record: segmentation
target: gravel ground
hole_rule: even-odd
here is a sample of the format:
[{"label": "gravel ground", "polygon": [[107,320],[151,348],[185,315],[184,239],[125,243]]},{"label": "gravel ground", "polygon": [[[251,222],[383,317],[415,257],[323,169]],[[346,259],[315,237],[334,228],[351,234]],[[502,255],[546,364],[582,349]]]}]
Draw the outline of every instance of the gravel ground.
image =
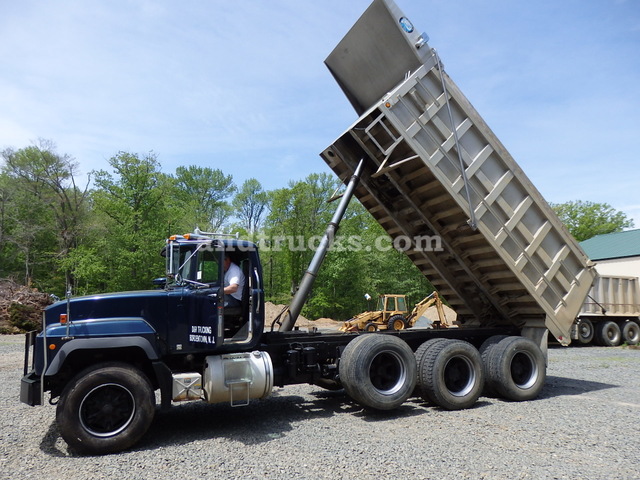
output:
[{"label": "gravel ground", "polygon": [[71,454],[57,432],[54,406],[32,407],[19,403],[19,381],[22,374],[23,340],[22,336],[0,336],[0,398],[2,409],[2,427],[0,431],[0,479],[174,479],[178,478],[235,479],[479,479],[640,479],[640,460],[636,445],[640,436],[640,350],[621,348],[550,348],[547,384],[538,400],[518,404],[482,396],[474,408],[450,413],[413,398],[395,412],[367,414],[341,392],[329,392],[313,386],[294,386],[275,390],[271,397],[242,408],[193,402],[174,406],[169,412],[158,414],[151,428],[139,444],[127,452],[101,457],[79,457]]}]

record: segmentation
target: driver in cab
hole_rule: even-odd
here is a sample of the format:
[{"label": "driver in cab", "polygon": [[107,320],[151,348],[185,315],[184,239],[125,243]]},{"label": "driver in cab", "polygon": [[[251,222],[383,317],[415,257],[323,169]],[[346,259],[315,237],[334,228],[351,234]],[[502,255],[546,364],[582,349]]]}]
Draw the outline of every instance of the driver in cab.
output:
[{"label": "driver in cab", "polygon": [[245,277],[239,266],[234,263],[229,255],[225,255],[224,264],[224,290],[223,288],[225,302],[224,303],[224,307],[238,307],[242,305],[242,294],[245,282]]}]

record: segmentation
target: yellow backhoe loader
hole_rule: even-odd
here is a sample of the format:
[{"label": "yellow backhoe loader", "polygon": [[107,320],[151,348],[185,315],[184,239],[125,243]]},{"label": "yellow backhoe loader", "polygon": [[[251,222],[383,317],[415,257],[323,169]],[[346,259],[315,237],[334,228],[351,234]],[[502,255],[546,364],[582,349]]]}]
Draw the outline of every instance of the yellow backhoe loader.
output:
[{"label": "yellow backhoe loader", "polygon": [[379,296],[377,310],[360,313],[344,323],[338,330],[345,332],[362,331],[371,332],[379,330],[401,330],[413,327],[418,320],[426,311],[430,307],[435,304],[437,311],[438,319],[432,323],[431,328],[446,328],[454,326],[448,322],[445,316],[441,300],[438,293],[434,291],[418,303],[409,314],[407,307],[406,295],[386,294]]}]

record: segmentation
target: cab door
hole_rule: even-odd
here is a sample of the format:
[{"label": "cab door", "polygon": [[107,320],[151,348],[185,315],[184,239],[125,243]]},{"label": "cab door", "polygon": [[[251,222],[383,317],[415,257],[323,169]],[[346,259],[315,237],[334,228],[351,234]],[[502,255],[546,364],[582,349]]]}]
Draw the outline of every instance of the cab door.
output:
[{"label": "cab door", "polygon": [[188,342],[193,350],[208,350],[220,345],[222,341],[220,337],[219,322],[221,315],[223,300],[222,296],[224,272],[223,266],[224,250],[208,246],[199,249],[194,266],[193,276],[194,282],[189,301],[191,313],[189,317],[189,333]]},{"label": "cab door", "polygon": [[181,253],[181,259],[179,273],[179,286],[170,292],[170,330],[169,349],[175,353],[209,353],[221,345],[223,340],[219,330],[219,319],[221,315],[222,301],[222,289],[224,272],[222,267],[223,249],[214,247],[210,245],[200,245],[185,253]]}]

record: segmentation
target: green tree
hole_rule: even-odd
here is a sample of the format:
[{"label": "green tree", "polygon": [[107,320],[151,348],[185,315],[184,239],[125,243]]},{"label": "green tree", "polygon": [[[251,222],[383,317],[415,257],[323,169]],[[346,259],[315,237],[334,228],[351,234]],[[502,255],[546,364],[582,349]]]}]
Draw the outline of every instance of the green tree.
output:
[{"label": "green tree", "polygon": [[335,179],[327,174],[310,174],[304,181],[290,182],[289,187],[270,192],[269,214],[265,222],[265,230],[270,246],[266,256],[268,293],[274,301],[287,301],[295,290],[313,255],[313,250],[308,246],[322,234],[333,213],[333,206],[326,201],[337,186]]},{"label": "green tree", "polygon": [[632,228],[634,224],[633,220],[628,218],[624,212],[615,210],[611,205],[604,203],[599,203],[578,200],[557,204],[550,204],[553,209],[572,235],[580,242],[597,235],[619,232],[627,228]]},{"label": "green tree", "polygon": [[[71,156],[58,154],[53,142],[41,139],[37,144],[19,150],[7,149],[1,153],[4,160],[2,188],[3,218],[3,234],[8,242],[13,243],[24,257],[25,273],[25,283],[31,283],[34,269],[39,265],[44,267],[38,283],[51,283],[54,272],[62,265],[81,237],[87,216],[88,183],[83,187],[79,187],[76,183],[78,164]],[[72,285],[74,280],[69,269],[63,268],[64,284]],[[14,235],[9,234],[11,223],[14,228]],[[11,213],[7,214],[8,205]]]},{"label": "green tree", "polygon": [[[402,293],[408,295],[411,301],[418,302],[434,289],[405,254],[394,249],[388,236],[375,220],[356,199],[352,200],[338,229],[335,241],[318,273],[313,289],[302,314],[310,318],[327,317],[345,320],[368,307],[364,298],[365,292],[375,297],[382,293]],[[277,303],[287,303],[308,265],[320,238],[331,218],[337,205],[326,201],[340,183],[331,176],[314,174],[299,182],[292,182],[288,188],[270,192],[269,214],[265,223],[265,229],[271,248],[263,253],[263,259],[268,299]]]},{"label": "green tree", "polygon": [[[170,226],[178,221],[172,214],[176,213],[169,208],[168,202],[171,197],[172,185],[171,179],[161,172],[161,167],[156,155],[152,152],[143,156],[125,152],[120,152],[108,161],[114,172],[100,171],[95,173],[96,190],[93,196],[96,214],[100,216],[104,234],[92,245],[87,245],[75,264],[77,269],[84,265],[90,266],[87,256],[99,257],[95,260],[107,268],[105,287],[110,290],[127,290],[150,287],[152,278],[162,275],[164,262],[159,254]],[[89,279],[93,273],[83,271],[77,273]]]},{"label": "green tree", "polygon": [[239,219],[241,223],[241,227],[248,233],[252,235],[258,232],[267,208],[268,200],[268,195],[263,189],[259,181],[254,178],[250,178],[244,182],[240,190],[233,199],[232,205],[236,215]]},{"label": "green tree", "polygon": [[197,226],[204,230],[217,231],[223,227],[232,215],[232,209],[227,200],[236,190],[231,174],[226,176],[221,170],[205,167],[191,166],[185,167],[181,166],[176,169],[175,179],[176,198],[179,204],[175,207],[182,212],[183,223],[182,228],[190,231]]}]

